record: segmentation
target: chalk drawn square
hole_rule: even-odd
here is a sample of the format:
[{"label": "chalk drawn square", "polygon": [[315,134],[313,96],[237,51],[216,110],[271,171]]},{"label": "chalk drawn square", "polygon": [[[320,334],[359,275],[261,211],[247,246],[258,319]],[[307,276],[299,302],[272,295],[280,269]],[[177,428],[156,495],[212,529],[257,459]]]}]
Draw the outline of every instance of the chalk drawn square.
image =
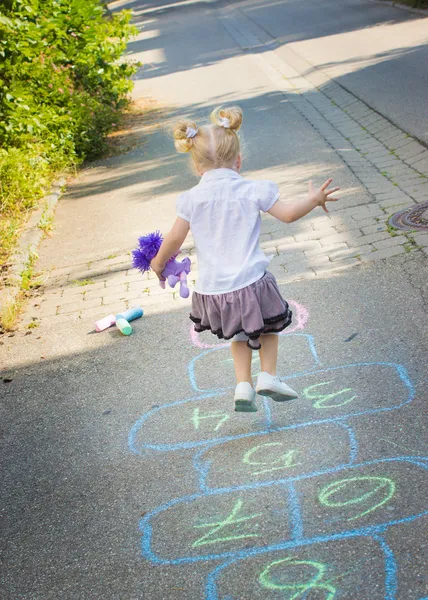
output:
[{"label": "chalk drawn square", "polygon": [[372,461],[359,466],[348,467],[336,472],[298,481],[295,485],[297,501],[300,505],[301,530],[305,537],[334,534],[348,531],[360,532],[380,530],[385,527],[419,518],[427,512],[428,481],[427,468],[401,458]]},{"label": "chalk drawn square", "polygon": [[[235,386],[236,382],[230,348],[216,348],[202,352],[199,356],[192,360],[189,366],[189,376],[191,383],[195,390],[199,391],[218,390]],[[313,341],[312,336],[304,334],[291,334],[279,337],[279,364],[287,364],[287,374],[300,373],[314,368],[318,363],[318,359]],[[253,359],[252,372],[255,377],[261,370],[258,352],[253,352]]]},{"label": "chalk drawn square", "polygon": [[296,545],[291,549],[265,553],[236,561],[217,568],[207,579],[205,600],[300,600],[312,599],[317,600],[382,600],[395,597],[386,594],[386,589],[393,587],[385,573],[389,565],[381,545],[373,539],[360,537],[355,539],[314,543],[308,546]]},{"label": "chalk drawn square", "polygon": [[358,363],[314,370],[306,374],[288,377],[284,380],[299,393],[299,398],[295,401],[289,402],[285,405],[273,402],[270,405],[272,413],[272,424],[279,426],[288,423],[308,423],[324,420],[332,420],[354,415],[359,415],[391,410],[402,406],[413,399],[414,391],[406,371],[402,366],[389,363]]},{"label": "chalk drawn square", "polygon": [[143,534],[142,542],[143,556],[156,562],[192,562],[196,560],[215,560],[219,557],[226,557],[246,549],[263,547],[290,539],[289,514],[287,491],[280,485],[264,490],[251,490],[243,492],[224,492],[207,495],[203,494],[187,497],[173,501],[145,516],[140,527]]},{"label": "chalk drawn square", "polygon": [[141,417],[133,427],[129,435],[129,446],[132,452],[138,454],[143,450],[169,451],[200,447],[214,441],[249,435],[256,432],[266,430],[266,419],[262,404],[259,413],[236,413],[234,409],[233,394],[230,390],[219,394],[180,401],[154,409]]},{"label": "chalk drawn square", "polygon": [[[209,488],[237,486],[248,484],[263,484],[270,481],[297,477],[307,474],[328,471],[351,462],[353,455],[353,443],[352,432],[339,424],[320,424],[287,429],[267,434],[259,434],[219,444],[199,452],[194,462],[199,468],[203,485]],[[227,455],[227,462],[223,459]],[[334,438],[334,444],[330,443]]]}]

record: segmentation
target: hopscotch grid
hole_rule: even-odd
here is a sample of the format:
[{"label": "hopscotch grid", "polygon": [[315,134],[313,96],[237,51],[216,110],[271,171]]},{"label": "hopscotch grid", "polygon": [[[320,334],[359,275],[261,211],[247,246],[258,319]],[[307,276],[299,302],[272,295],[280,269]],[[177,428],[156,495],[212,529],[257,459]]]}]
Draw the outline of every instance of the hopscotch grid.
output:
[{"label": "hopscotch grid", "polygon": [[[234,386],[228,386],[224,388],[215,388],[207,390],[198,387],[195,372],[195,365],[199,360],[212,353],[224,350],[228,346],[224,345],[220,345],[213,348],[210,348],[192,358],[187,367],[189,380],[194,391],[198,392],[202,392],[206,391],[211,392],[223,392],[234,388]],[[309,348],[315,363],[317,365],[321,364],[320,360],[318,356],[313,336],[309,334],[297,333],[290,333],[285,337],[289,338],[294,337],[303,337],[307,339]],[[294,375],[298,377],[298,374]]]},{"label": "hopscotch grid", "polygon": [[[272,425],[272,415],[270,405],[265,398],[262,402],[266,426],[265,430],[232,436],[171,444],[142,444],[138,450],[136,443],[137,436],[144,423],[154,414],[164,409],[188,403],[226,395],[233,386],[206,390],[200,389],[197,384],[195,372],[197,361],[210,353],[225,349],[231,342],[209,346],[199,341],[198,335],[191,335],[192,344],[206,350],[191,360],[188,366],[188,374],[192,389],[203,394],[187,399],[183,399],[154,408],[141,417],[133,426],[128,436],[129,450],[138,455],[146,449],[163,452],[195,448],[200,448],[192,457],[193,466],[199,477],[199,493],[176,498],[146,514],[140,521],[139,528],[142,534],[141,545],[142,555],[153,563],[175,565],[221,560],[225,561],[208,574],[205,585],[205,600],[218,600],[217,587],[217,577],[228,567],[239,561],[272,552],[361,537],[369,538],[378,543],[384,555],[385,583],[385,600],[395,600],[397,587],[397,567],[394,554],[382,535],[392,526],[411,522],[428,514],[428,510],[418,514],[342,532],[306,538],[304,534],[299,495],[295,484],[312,478],[381,463],[407,462],[428,471],[428,456],[399,456],[356,463],[358,452],[358,443],[354,431],[347,422],[350,418],[399,409],[414,400],[415,390],[404,366],[389,362],[363,362],[305,371],[282,377],[283,381],[354,367],[385,366],[394,368],[407,391],[407,399],[396,405],[361,411],[340,416],[279,427]],[[180,504],[188,504],[199,499],[244,491],[252,491],[273,486],[284,487],[288,499],[291,539],[266,546],[256,546],[201,556],[186,556],[173,559],[164,559],[157,556],[152,548],[152,519],[162,512]],[[212,448],[233,440],[325,424],[337,424],[349,433],[349,462],[324,469],[271,481],[247,483],[242,485],[210,489],[206,484],[212,461],[202,459],[203,455]],[[282,332],[281,336],[306,338],[315,365],[321,365],[317,352],[313,335],[293,332],[304,327],[308,318],[308,310],[295,303],[298,309],[297,318],[298,322],[294,329]]]},{"label": "hopscotch grid", "polygon": [[[219,559],[224,557],[239,556],[244,552],[252,553],[255,548],[201,556],[185,557],[177,559],[161,559],[154,554],[151,547],[152,528],[150,522],[154,517],[178,504],[188,504],[196,499],[224,495],[241,491],[252,491],[260,488],[276,486],[283,487],[293,483],[325,475],[325,471],[296,476],[286,479],[269,482],[260,482],[225,488],[210,489],[202,493],[198,493],[174,499],[156,508],[144,516],[140,522],[140,530],[142,534],[142,546],[143,556],[160,564],[180,564]],[[338,534],[331,534],[334,539],[340,539],[336,536],[347,536],[349,532],[358,535],[370,535],[384,531],[393,525],[410,522],[428,514],[428,510],[415,515],[388,521],[375,525],[363,527]],[[328,470],[327,474],[335,473],[342,470],[355,469],[376,464],[392,462],[407,462],[414,464],[415,457],[393,457],[395,458],[378,459],[357,464],[351,466],[347,465]],[[302,538],[297,542],[295,538],[287,542],[282,542],[273,546],[267,546],[265,551],[277,549],[283,549],[290,547],[289,543],[297,544],[304,543],[309,543],[309,540],[318,538]],[[428,471],[428,465],[421,467]]]},{"label": "hopscotch grid", "polygon": [[288,492],[288,498],[290,509],[290,516],[292,537],[297,541],[303,539],[304,539],[303,528],[303,524],[301,516],[300,505],[298,494],[293,481],[289,481],[287,486]]},{"label": "hopscotch grid", "polygon": [[[350,450],[348,462],[342,463],[333,467],[328,467],[319,471],[314,471],[305,475],[310,476],[317,474],[326,474],[334,470],[349,467],[354,464],[358,450],[358,446],[353,429],[347,423],[332,423],[342,428],[348,433],[349,437]],[[216,442],[212,441],[208,447],[203,448],[193,456],[193,463],[196,469],[201,475],[199,482],[201,489],[208,490],[214,490],[220,488],[211,488],[206,485],[206,479],[209,473],[211,461],[203,461],[203,455],[210,450],[215,447],[223,445],[223,441]],[[242,434],[246,437],[267,435],[271,433],[279,432],[287,430],[302,429],[311,426],[317,426],[322,423],[310,423],[298,424],[275,429],[274,428],[261,432],[255,432],[251,434]],[[277,482],[281,484],[290,481],[295,481],[298,476],[291,476],[283,478],[261,482],[256,482],[243,485],[255,485],[260,484],[264,486],[273,485]]]},{"label": "hopscotch grid", "polygon": [[[267,546],[260,546],[249,549],[222,552],[222,553],[194,556],[182,557],[175,559],[162,559],[155,555],[151,549],[146,547],[146,541],[144,536],[142,542],[142,549],[143,557],[157,564],[168,565],[172,565],[191,564],[201,562],[220,560],[224,558],[231,558],[243,560],[259,555],[280,550],[285,550],[322,543],[358,537],[372,537],[382,533],[392,526],[412,522],[420,518],[428,515],[428,510],[420,513],[399,519],[392,520],[388,522],[334,534],[318,536],[309,538],[302,538],[298,540],[293,539],[286,542],[281,542]],[[150,527],[150,538],[152,532]]]},{"label": "hopscotch grid", "polygon": [[372,538],[378,542],[385,556],[385,589],[386,591],[385,600],[395,600],[397,589],[397,566],[394,554],[392,550],[386,542],[382,535],[378,534],[373,534]]},{"label": "hopscotch grid", "polygon": [[[385,586],[386,594],[383,600],[395,600],[397,587],[397,567],[394,555],[392,551],[381,534],[377,533],[369,534],[353,534],[344,536],[340,539],[351,538],[366,537],[378,543],[384,555],[385,575]],[[217,589],[217,580],[220,573],[239,561],[243,561],[248,559],[248,557],[237,557],[227,561],[219,565],[207,575],[205,589],[205,600],[219,600]],[[318,538],[314,543],[304,539],[294,547],[287,548],[287,550],[303,546],[320,544],[331,541],[341,541],[335,536],[336,539],[328,539]],[[254,556],[264,554],[264,552],[256,552]],[[273,552],[276,550],[268,550],[265,552]]]},{"label": "hopscotch grid", "polygon": [[346,421],[352,417],[355,417],[396,410],[411,402],[414,398],[415,392],[414,387],[409,378],[406,370],[402,365],[389,362],[362,362],[308,371],[283,377],[282,380],[286,381],[300,377],[306,377],[332,371],[354,367],[369,366],[387,366],[395,369],[408,391],[407,399],[396,406],[376,408],[344,415],[279,427],[273,426],[262,431],[210,439],[193,442],[182,442],[174,444],[143,444],[139,452],[135,447],[135,438],[145,421],[152,415],[164,409],[199,400],[219,396],[223,396],[227,393],[227,389],[219,391],[208,390],[200,396],[173,402],[153,409],[144,415],[134,424],[128,437],[128,444],[132,453],[137,454],[146,449],[164,452],[178,450],[194,448],[202,446],[210,446],[213,442],[217,444],[253,436],[265,435],[272,432],[304,427],[317,424],[337,423]]}]

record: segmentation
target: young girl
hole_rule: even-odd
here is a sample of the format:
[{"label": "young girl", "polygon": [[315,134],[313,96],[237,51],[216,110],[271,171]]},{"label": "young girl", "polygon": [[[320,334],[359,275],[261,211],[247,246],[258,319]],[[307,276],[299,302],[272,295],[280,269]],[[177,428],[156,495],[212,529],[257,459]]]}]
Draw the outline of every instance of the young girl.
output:
[{"label": "young girl", "polygon": [[[327,213],[326,202],[338,200],[330,196],[340,188],[327,189],[333,179],[328,179],[317,191],[309,181],[309,193],[306,199],[285,204],[279,201],[278,186],[273,182],[247,180],[240,175],[241,164],[240,143],[237,133],[242,123],[242,110],[238,107],[223,108],[219,107],[211,115],[212,123],[198,128],[193,122],[181,120],[174,129],[175,146],[178,152],[190,152],[194,168],[201,179],[196,186],[180,195],[177,200],[177,218],[151,265],[159,279],[168,259],[179,251],[190,229],[192,233],[197,253],[199,276],[192,298],[192,311],[190,316],[197,332],[209,330],[220,338],[232,340],[231,347],[237,382],[234,399],[236,411],[255,412],[257,408],[255,402],[256,392],[279,402],[297,397],[297,393],[276,376],[278,345],[278,333],[290,325],[292,314],[287,303],[282,297],[274,277],[267,269],[269,261],[259,246],[260,211],[267,212],[284,223],[293,223],[320,205]],[[252,350],[260,351],[261,371],[254,391],[251,372]]]}]

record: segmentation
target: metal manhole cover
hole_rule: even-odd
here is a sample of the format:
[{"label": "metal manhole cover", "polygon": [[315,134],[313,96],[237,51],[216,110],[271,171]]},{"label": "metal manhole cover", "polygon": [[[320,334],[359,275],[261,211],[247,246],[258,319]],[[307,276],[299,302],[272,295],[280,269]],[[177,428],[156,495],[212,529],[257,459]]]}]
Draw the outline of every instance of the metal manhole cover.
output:
[{"label": "metal manhole cover", "polygon": [[392,227],[403,230],[424,230],[428,231],[428,203],[402,210],[396,213],[389,219],[389,223]]}]

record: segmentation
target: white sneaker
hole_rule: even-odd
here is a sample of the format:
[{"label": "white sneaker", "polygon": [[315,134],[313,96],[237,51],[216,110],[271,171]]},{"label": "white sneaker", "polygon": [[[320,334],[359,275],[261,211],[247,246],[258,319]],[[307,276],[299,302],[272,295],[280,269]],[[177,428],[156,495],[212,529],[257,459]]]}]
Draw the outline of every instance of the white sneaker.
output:
[{"label": "white sneaker", "polygon": [[241,382],[236,386],[234,398],[235,402],[235,411],[240,412],[257,412],[257,407],[255,403],[256,393],[254,389],[250,383],[246,382]]},{"label": "white sneaker", "polygon": [[256,388],[257,394],[270,397],[275,401],[280,402],[290,400],[298,397],[298,393],[286,384],[280,381],[279,377],[273,376],[266,372],[261,372],[258,377]]}]

